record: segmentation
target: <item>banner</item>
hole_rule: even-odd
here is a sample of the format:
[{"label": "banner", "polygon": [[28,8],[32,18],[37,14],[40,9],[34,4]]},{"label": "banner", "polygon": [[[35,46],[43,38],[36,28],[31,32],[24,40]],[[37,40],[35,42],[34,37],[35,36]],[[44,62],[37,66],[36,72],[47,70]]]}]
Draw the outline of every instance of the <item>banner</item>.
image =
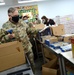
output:
[{"label": "banner", "polygon": [[38,10],[38,6],[36,5],[30,5],[32,6],[27,6],[15,7],[18,9],[20,17],[21,16],[25,16],[26,14],[29,18],[29,22],[34,22],[35,20],[36,15],[39,15]]}]

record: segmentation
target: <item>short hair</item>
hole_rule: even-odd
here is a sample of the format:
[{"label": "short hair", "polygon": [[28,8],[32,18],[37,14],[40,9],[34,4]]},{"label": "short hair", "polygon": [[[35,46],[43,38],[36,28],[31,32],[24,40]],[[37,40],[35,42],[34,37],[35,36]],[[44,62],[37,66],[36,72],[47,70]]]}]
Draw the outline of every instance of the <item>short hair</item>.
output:
[{"label": "short hair", "polygon": [[47,19],[47,17],[46,16],[42,16],[41,19]]},{"label": "short hair", "polygon": [[8,15],[10,13],[14,13],[16,9],[17,8],[11,7],[8,9]]},{"label": "short hair", "polygon": [[48,18],[46,16],[42,16],[41,19],[45,19],[47,22]]},{"label": "short hair", "polygon": [[24,16],[22,17],[24,18],[28,18],[30,17],[26,15]]}]

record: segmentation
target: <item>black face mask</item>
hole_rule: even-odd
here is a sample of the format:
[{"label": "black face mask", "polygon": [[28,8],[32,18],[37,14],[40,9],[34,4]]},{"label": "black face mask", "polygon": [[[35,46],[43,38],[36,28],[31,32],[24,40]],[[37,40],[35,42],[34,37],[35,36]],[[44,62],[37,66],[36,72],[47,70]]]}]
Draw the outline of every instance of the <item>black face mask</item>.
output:
[{"label": "black face mask", "polygon": [[13,16],[12,19],[16,24],[19,20],[19,15],[15,16]]}]

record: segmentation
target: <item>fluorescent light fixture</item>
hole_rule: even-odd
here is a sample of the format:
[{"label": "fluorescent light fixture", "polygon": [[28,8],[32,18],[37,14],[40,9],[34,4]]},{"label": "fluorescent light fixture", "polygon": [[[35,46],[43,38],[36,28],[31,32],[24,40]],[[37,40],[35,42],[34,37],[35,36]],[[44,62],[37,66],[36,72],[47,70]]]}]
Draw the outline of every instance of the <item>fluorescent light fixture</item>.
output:
[{"label": "fluorescent light fixture", "polygon": [[0,0],[0,5],[5,5],[5,4],[4,0]]},{"label": "fluorescent light fixture", "polygon": [[33,2],[44,1],[42,0],[30,0],[26,1],[24,0],[20,0],[22,1],[18,1],[18,3],[26,3]]},{"label": "fluorescent light fixture", "polygon": [[5,3],[0,3],[0,5],[5,5]]},{"label": "fluorescent light fixture", "polygon": [[4,0],[0,0],[0,3],[4,3]]}]

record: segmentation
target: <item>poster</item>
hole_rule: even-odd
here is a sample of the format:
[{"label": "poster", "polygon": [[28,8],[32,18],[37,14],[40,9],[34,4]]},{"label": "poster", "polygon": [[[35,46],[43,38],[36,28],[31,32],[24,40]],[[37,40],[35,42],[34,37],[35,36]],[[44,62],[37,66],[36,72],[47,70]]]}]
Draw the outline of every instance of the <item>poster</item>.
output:
[{"label": "poster", "polygon": [[74,33],[74,15],[67,15],[63,17],[60,17],[60,23],[63,24],[64,24],[65,32],[67,34],[69,34]]},{"label": "poster", "polygon": [[30,6],[25,6],[15,7],[18,9],[20,17],[21,16],[29,15],[28,16],[29,18],[29,22],[34,22],[35,20],[36,15],[40,14],[38,12],[38,6],[36,5],[32,5]]}]

